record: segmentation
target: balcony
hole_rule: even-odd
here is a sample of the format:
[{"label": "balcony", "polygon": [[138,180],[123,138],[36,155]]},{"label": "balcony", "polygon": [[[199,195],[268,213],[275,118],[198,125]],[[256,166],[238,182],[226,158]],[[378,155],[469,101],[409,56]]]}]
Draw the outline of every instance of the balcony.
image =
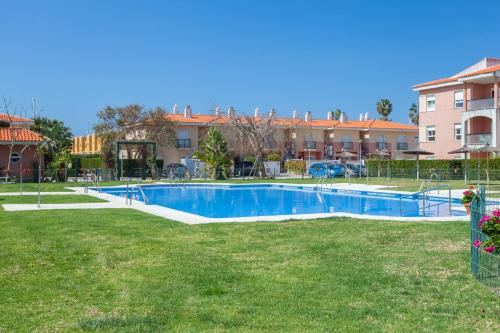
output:
[{"label": "balcony", "polygon": [[341,148],[342,150],[346,150],[350,151],[353,150],[353,142],[345,141],[346,142],[341,142]]},{"label": "balcony", "polygon": [[467,134],[466,137],[466,144],[469,145],[481,145],[492,144],[492,134],[490,133],[482,133],[480,134]]},{"label": "balcony", "polygon": [[387,144],[389,143],[383,142],[377,142],[376,145],[376,149],[380,151],[384,151],[388,150],[389,145]]},{"label": "balcony", "polygon": [[396,145],[396,150],[401,151],[409,150],[408,149],[408,143],[402,142],[398,142]]},{"label": "balcony", "polygon": [[315,150],[316,148],[316,141],[304,141],[304,149],[307,150]]},{"label": "balcony", "polygon": [[468,100],[467,103],[467,111],[472,111],[486,109],[493,109],[494,107],[494,98],[487,98],[483,99],[473,100]]},{"label": "balcony", "polygon": [[181,149],[187,149],[191,148],[191,140],[189,139],[177,139],[176,144],[176,148]]}]

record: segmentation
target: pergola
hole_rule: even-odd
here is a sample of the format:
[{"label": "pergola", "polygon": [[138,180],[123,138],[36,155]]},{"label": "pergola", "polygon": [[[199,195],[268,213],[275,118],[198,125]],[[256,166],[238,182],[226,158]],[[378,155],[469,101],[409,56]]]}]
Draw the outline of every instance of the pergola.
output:
[{"label": "pergola", "polygon": [[120,179],[122,175],[122,165],[120,155],[120,150],[122,146],[127,145],[136,145],[151,146],[152,148],[152,153],[156,158],[156,142],[152,141],[148,141],[124,140],[119,140],[114,142],[115,148],[115,169],[116,179]]}]

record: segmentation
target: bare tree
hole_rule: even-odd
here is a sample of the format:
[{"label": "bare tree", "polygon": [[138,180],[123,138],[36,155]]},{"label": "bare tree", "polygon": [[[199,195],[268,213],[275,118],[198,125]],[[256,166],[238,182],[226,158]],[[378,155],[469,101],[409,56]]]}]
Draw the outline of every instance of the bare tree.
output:
[{"label": "bare tree", "polygon": [[7,128],[9,132],[10,142],[8,146],[9,148],[9,154],[7,163],[6,176],[8,179],[10,174],[11,160],[13,152],[14,147],[20,136],[22,131],[21,127],[16,126],[14,119],[15,119],[11,114],[10,108],[11,102],[7,100],[5,96],[1,96],[3,97],[3,104],[4,111],[7,115]]},{"label": "bare tree", "polygon": [[257,159],[257,168],[262,176],[266,175],[265,169],[262,160],[269,152],[277,150],[281,132],[277,126],[277,121],[273,112],[263,117],[254,117],[245,115],[241,116],[230,116],[227,126],[227,131],[232,134],[231,140],[243,150],[248,150]]}]

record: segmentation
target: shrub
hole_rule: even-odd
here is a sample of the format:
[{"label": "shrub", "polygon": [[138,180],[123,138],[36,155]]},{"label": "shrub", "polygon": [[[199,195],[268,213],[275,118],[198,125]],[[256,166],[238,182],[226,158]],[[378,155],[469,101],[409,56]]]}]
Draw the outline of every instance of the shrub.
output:
[{"label": "shrub", "polygon": [[275,153],[269,153],[266,158],[267,161],[280,161],[281,159],[279,154]]},{"label": "shrub", "polygon": [[288,173],[295,174],[304,174],[306,171],[306,161],[302,160],[287,160],[285,163],[285,169],[286,167]]},{"label": "shrub", "polygon": [[478,223],[478,227],[483,233],[489,237],[488,239],[482,242],[478,239],[475,240],[473,244],[476,247],[481,247],[485,252],[492,253],[498,253],[500,250],[500,209],[496,209],[492,214],[492,216],[486,215],[482,217]]}]

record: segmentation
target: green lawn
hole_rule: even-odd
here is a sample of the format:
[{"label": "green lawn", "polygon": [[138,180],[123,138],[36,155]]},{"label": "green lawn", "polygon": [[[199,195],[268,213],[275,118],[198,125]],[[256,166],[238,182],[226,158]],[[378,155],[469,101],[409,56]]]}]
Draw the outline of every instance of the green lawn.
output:
[{"label": "green lawn", "polygon": [[340,219],[276,223],[234,223],[191,226],[169,221],[132,210],[118,210],[74,211],[0,212],[0,331],[93,331],[136,332],[141,331],[228,332],[332,332],[407,331],[492,332],[500,330],[499,316],[500,299],[475,281],[469,273],[468,222],[424,223],[365,221]]},{"label": "green lawn", "polygon": [[[42,195],[41,198],[41,202],[46,204],[71,203],[90,203],[107,202],[104,200],[87,195]],[[38,202],[38,197],[33,195],[13,196],[0,196],[0,205],[5,204],[33,204]]]}]

